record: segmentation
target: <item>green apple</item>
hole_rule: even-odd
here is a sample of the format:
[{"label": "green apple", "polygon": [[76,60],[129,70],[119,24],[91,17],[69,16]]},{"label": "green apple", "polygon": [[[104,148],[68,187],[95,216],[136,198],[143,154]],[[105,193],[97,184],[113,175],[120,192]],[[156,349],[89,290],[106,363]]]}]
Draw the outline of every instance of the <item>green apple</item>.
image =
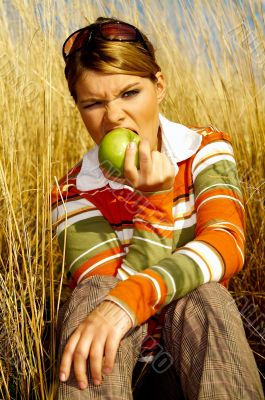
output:
[{"label": "green apple", "polygon": [[126,128],[116,128],[105,135],[101,142],[99,146],[98,158],[101,165],[108,171],[110,175],[117,177],[123,177],[123,171],[124,165],[125,153],[127,146],[131,141],[136,143],[135,161],[135,165],[139,170],[139,161],[138,146],[141,139],[137,134],[130,130]]}]

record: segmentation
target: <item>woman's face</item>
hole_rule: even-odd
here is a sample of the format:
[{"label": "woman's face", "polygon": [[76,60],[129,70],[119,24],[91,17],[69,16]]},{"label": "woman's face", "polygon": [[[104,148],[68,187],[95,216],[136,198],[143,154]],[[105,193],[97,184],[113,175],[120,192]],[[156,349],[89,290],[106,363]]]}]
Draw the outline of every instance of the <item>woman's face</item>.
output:
[{"label": "woman's face", "polygon": [[160,144],[158,140],[159,126],[159,104],[163,99],[165,92],[165,83],[163,75],[160,71],[156,74],[157,82],[153,83],[150,79],[132,75],[118,74],[106,74],[92,70],[87,70],[76,83],[77,105],[85,125],[89,133],[96,144],[99,144],[103,137],[111,130],[115,128],[122,127],[130,129],[134,131],[142,137],[148,139],[152,150],[160,150]]}]

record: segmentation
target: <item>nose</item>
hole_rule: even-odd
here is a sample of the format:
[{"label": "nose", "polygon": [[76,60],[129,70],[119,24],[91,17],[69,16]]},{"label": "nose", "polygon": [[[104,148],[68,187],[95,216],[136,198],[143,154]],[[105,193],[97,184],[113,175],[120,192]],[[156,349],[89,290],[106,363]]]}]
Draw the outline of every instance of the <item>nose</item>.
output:
[{"label": "nose", "polygon": [[117,100],[119,99],[114,99],[116,100],[108,101],[105,105],[105,112],[104,117],[106,126],[110,127],[111,130],[113,126],[121,125],[120,124],[124,121],[125,115],[124,111],[118,101]]}]

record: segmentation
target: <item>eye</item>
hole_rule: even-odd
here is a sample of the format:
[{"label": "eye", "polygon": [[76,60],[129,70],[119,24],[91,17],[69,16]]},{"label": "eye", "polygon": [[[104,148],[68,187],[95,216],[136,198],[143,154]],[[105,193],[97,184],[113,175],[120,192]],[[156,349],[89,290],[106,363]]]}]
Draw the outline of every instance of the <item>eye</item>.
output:
[{"label": "eye", "polygon": [[96,103],[89,104],[83,107],[84,109],[88,109],[99,105],[102,103],[99,102],[94,102]]},{"label": "eye", "polygon": [[131,90],[123,93],[123,97],[132,97],[137,95],[140,91],[135,89],[136,90]]}]

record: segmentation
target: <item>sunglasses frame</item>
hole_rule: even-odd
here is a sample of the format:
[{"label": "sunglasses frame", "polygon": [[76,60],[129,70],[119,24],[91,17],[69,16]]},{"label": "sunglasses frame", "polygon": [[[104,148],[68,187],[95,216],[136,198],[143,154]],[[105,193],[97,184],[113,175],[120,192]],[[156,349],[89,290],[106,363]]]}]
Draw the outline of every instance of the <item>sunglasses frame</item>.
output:
[{"label": "sunglasses frame", "polygon": [[[144,39],[140,31],[134,26],[128,23],[117,21],[104,21],[106,22],[92,24],[83,28],[79,29],[71,34],[64,42],[62,48],[62,54],[66,63],[69,56],[73,54],[77,51],[87,46],[94,36],[97,34],[103,39],[107,41],[130,42],[141,42],[147,52],[152,56]],[[109,24],[113,25],[117,24],[118,25],[124,25],[128,27],[133,28],[136,33],[135,40],[119,39],[111,39],[104,36],[102,32],[102,26]],[[71,37],[77,34],[76,39],[80,33],[87,30],[88,31],[90,30],[88,37],[83,44],[83,45],[72,51],[70,50],[67,55],[64,50],[67,43]],[[75,42],[76,38],[73,43],[71,49]]]}]

